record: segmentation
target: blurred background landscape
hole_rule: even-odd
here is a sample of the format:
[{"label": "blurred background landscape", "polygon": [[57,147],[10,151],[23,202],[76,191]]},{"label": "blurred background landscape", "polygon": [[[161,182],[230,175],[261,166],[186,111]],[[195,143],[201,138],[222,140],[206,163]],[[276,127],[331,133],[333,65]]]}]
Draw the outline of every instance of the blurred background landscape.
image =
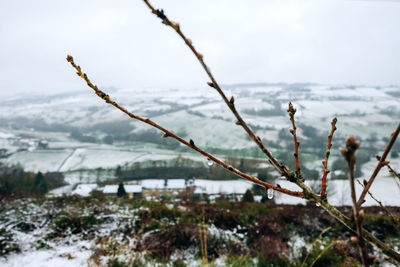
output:
[{"label": "blurred background landscape", "polygon": [[[357,265],[360,261],[356,246],[349,241],[352,234],[318,207],[308,201],[266,190],[238,177],[170,138],[161,138],[162,132],[132,119],[99,99],[74,72],[65,58],[70,54],[99,88],[132,113],[150,119],[242,171],[268,182],[298,191],[298,187],[282,178],[242,129],[214,89],[207,86],[208,78],[183,41],[154,16],[141,1],[71,1],[63,3],[48,0],[32,1],[0,1],[0,265],[11,266],[212,266],[343,266]],[[158,1],[151,4],[163,9],[170,19],[180,23],[182,30],[203,56],[228,98],[234,96],[237,109],[250,127],[279,161],[294,170],[293,137],[289,131],[291,124],[287,111],[290,101],[297,110],[295,118],[300,142],[300,165],[307,184],[316,192],[320,192],[325,153],[332,119],[338,118],[328,165],[328,201],[349,216],[352,205],[345,161],[338,151],[350,134],[360,141],[355,172],[357,193],[361,192],[363,179],[369,179],[377,164],[376,155],[381,155],[400,119],[400,62],[399,1],[334,0],[282,1]],[[364,204],[366,214],[364,226],[382,241],[399,250],[399,233],[400,179],[383,167],[370,191],[392,213],[391,217],[368,195]],[[400,172],[400,144],[397,140],[387,158],[394,170]],[[392,266],[385,257],[370,248],[377,266]]]}]

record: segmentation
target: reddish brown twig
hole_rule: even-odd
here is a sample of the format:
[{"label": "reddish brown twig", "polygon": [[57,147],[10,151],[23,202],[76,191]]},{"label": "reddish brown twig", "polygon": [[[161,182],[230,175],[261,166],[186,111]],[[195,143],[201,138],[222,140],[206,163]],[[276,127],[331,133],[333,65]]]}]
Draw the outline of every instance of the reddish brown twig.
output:
[{"label": "reddish brown twig", "polygon": [[392,134],[388,144],[385,150],[379,160],[378,164],[375,169],[363,190],[361,194],[357,203],[357,206],[360,207],[364,201],[364,199],[367,193],[375,179],[377,175],[381,169],[385,164],[386,158],[389,153],[399,134],[400,130],[400,123],[399,123],[396,129]]},{"label": "reddish brown twig", "polygon": [[[373,200],[375,200],[382,209],[384,209],[391,218],[394,223],[396,224],[398,229],[399,229],[400,225],[400,220],[395,217],[386,206],[384,206],[382,202],[375,198],[371,192],[369,190],[368,193]],[[356,180],[363,188],[364,186],[357,178]],[[365,184],[367,183],[366,179],[365,181],[364,179]]]},{"label": "reddish brown twig", "polygon": [[330,154],[330,150],[332,146],[332,141],[333,135],[337,128],[336,127],[337,119],[336,117],[332,120],[331,125],[331,131],[328,137],[328,141],[327,145],[325,158],[322,162],[324,168],[323,171],[322,181],[321,198],[326,199],[327,195],[326,189],[327,187],[326,181],[328,173],[331,171],[329,170],[328,169],[328,161]]},{"label": "reddish brown twig", "polygon": [[233,95],[228,101],[228,98],[222,90],[218,83],[211,72],[209,67],[205,63],[203,55],[198,52],[194,46],[191,40],[186,37],[181,30],[179,24],[172,21],[167,17],[162,9],[156,9],[150,4],[148,0],[143,0],[145,3],[156,16],[162,20],[162,23],[174,29],[179,36],[180,36],[196,57],[207,74],[211,81],[207,84],[213,88],[219,93],[223,100],[237,119],[236,125],[241,125],[248,135],[249,135],[250,139],[254,141],[260,149],[267,157],[269,161],[282,175],[286,177],[290,180],[293,180],[293,175],[286,167],[286,166],[278,162],[278,160],[274,158],[272,154],[265,146],[262,141],[260,137],[256,135],[242,118],[236,108],[234,103],[234,99]]},{"label": "reddish brown twig", "polygon": [[85,73],[83,73],[80,67],[75,64],[72,56],[68,55],[67,60],[77,71],[78,76],[85,80],[88,86],[94,90],[97,95],[107,103],[112,105],[120,110],[132,118],[141,121],[154,127],[165,133],[162,137],[170,137],[175,139],[181,143],[198,152],[222,167],[239,176],[252,182],[260,185],[280,192],[285,194],[302,198],[305,196],[302,192],[297,192],[286,189],[279,186],[274,186],[266,182],[262,181],[257,178],[242,172],[239,170],[229,165],[210,154],[201,149],[195,145],[194,141],[190,138],[189,142],[185,140],[159,125],[147,118],[143,118],[128,111],[110,98],[110,96],[101,91],[95,84],[94,86]]},{"label": "reddish brown twig", "polygon": [[357,149],[358,149],[360,145],[360,141],[356,141],[353,136],[349,136],[346,141],[346,148],[340,148],[340,151],[346,160],[348,167],[348,175],[350,183],[351,191],[351,196],[353,204],[353,217],[355,222],[358,238],[358,243],[360,251],[362,262],[364,266],[368,266],[368,257],[364,239],[363,236],[362,223],[362,219],[363,211],[360,211],[357,205],[356,194],[354,180],[355,180],[354,176],[354,172],[356,160],[355,153]]},{"label": "reddish brown twig", "polygon": [[396,176],[400,181],[400,173],[396,173],[392,167],[388,164],[386,164],[386,166],[389,170],[390,173],[394,174],[394,176]]},{"label": "reddish brown twig", "polygon": [[300,169],[299,156],[299,149],[300,143],[297,139],[297,128],[296,128],[294,116],[296,112],[296,110],[293,106],[291,102],[289,102],[289,106],[287,111],[289,115],[292,125],[292,129],[290,129],[290,133],[293,135],[294,143],[294,148],[295,152],[294,153],[295,161],[295,165],[297,178],[299,178],[301,179],[302,177]]}]

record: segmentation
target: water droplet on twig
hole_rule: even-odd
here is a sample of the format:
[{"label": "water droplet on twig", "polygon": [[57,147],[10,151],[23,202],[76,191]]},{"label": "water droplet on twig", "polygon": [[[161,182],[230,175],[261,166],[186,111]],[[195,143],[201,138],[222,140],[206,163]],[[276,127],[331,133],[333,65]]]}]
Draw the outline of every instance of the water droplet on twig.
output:
[{"label": "water droplet on twig", "polygon": [[267,198],[269,199],[273,199],[274,195],[274,190],[269,188],[267,191]]},{"label": "water droplet on twig", "polygon": [[207,160],[207,165],[210,166],[211,166],[215,163],[210,159]]}]

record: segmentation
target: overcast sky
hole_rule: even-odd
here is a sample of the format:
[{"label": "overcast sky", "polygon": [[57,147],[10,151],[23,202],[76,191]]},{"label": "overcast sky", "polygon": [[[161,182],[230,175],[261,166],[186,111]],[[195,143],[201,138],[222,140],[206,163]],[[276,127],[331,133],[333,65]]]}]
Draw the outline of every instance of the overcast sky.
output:
[{"label": "overcast sky", "polygon": [[[261,1],[211,0],[194,1],[170,0],[151,1],[157,8],[163,8],[170,19],[180,23],[182,29],[202,54],[219,82],[224,84],[258,82],[314,82],[328,84],[364,84],[377,85],[400,84],[400,1],[324,0],[265,0]],[[22,0],[10,1],[0,0],[0,90],[3,94],[56,93],[69,90],[88,90],[65,60],[67,54],[73,55],[76,61],[97,85],[129,88],[152,87],[183,87],[202,88],[208,80],[197,61],[178,36],[157,19],[140,0],[101,1],[97,0],[87,1]]]}]

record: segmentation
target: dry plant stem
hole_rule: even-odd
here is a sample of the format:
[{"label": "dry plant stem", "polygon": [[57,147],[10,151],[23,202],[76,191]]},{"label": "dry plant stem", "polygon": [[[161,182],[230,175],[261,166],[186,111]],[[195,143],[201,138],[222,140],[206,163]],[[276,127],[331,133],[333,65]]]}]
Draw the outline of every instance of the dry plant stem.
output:
[{"label": "dry plant stem", "polygon": [[313,242],[311,245],[310,252],[309,250],[301,265],[301,267],[303,267],[311,253],[316,243],[317,242],[321,239],[324,234],[332,229],[332,227],[330,226],[326,228],[318,235],[318,236]]},{"label": "dry plant stem", "polygon": [[360,212],[357,203],[354,179],[354,173],[355,161],[348,161],[348,173],[350,184],[351,192],[351,196],[353,204],[353,215],[356,227],[358,239],[358,243],[360,250],[361,257],[363,265],[364,266],[369,266],[368,261],[368,257],[362,230],[362,218],[360,218]]},{"label": "dry plant stem", "polygon": [[314,264],[318,261],[321,256],[323,256],[323,254],[325,254],[328,250],[329,249],[334,245],[335,241],[333,241],[321,251],[310,265],[310,267],[314,266]]},{"label": "dry plant stem", "polygon": [[279,186],[274,186],[266,182],[262,181],[257,178],[242,172],[220,160],[212,155],[197,147],[191,138],[189,142],[185,140],[159,125],[147,118],[143,118],[128,111],[117,103],[112,100],[109,96],[103,92],[95,85],[94,86],[85,73],[83,73],[80,67],[75,64],[72,56],[68,56],[67,59],[71,64],[77,71],[78,76],[79,76],[86,81],[87,85],[95,91],[96,95],[103,99],[107,103],[112,105],[126,114],[130,117],[137,120],[141,121],[154,127],[160,130],[165,133],[162,137],[170,137],[175,139],[181,143],[198,152],[210,160],[221,166],[231,172],[239,176],[252,182],[260,185],[280,192],[289,195],[297,197],[303,198],[304,196],[302,192],[297,192],[286,189]]},{"label": "dry plant stem", "polygon": [[296,128],[294,116],[296,112],[296,110],[293,106],[291,102],[289,102],[289,107],[287,111],[289,114],[290,119],[292,124],[292,128],[290,131],[290,132],[293,136],[294,142],[294,150],[295,150],[294,154],[295,160],[296,174],[297,178],[299,178],[301,179],[302,177],[300,169],[299,156],[299,149],[300,143],[297,139],[297,128]]},{"label": "dry plant stem", "polygon": [[148,0],[143,0],[147,6],[151,9],[152,13],[161,19],[163,24],[169,26],[175,30],[179,36],[183,39],[185,43],[190,49],[196,57],[207,74],[211,81],[208,85],[213,88],[219,93],[223,100],[237,119],[236,124],[242,126],[249,136],[257,145],[260,149],[267,157],[272,165],[279,170],[282,175],[293,180],[293,176],[286,167],[278,162],[273,156],[270,151],[266,148],[262,142],[260,137],[256,136],[239,114],[235,106],[233,95],[229,100],[221,88],[212,74],[209,68],[205,63],[203,55],[198,52],[193,45],[192,41],[185,36],[181,30],[179,24],[174,22],[170,21],[166,15],[165,15],[163,10],[156,9],[150,4]]},{"label": "dry plant stem", "polygon": [[330,150],[332,146],[332,141],[333,135],[337,128],[336,127],[337,119],[336,117],[332,120],[331,125],[331,131],[328,137],[328,141],[327,145],[325,158],[322,162],[324,168],[323,169],[323,175],[321,181],[322,184],[321,195],[322,198],[326,199],[327,195],[326,189],[327,187],[326,181],[328,173],[331,171],[329,170],[328,169],[328,161],[330,154]]},{"label": "dry plant stem", "polygon": [[389,170],[389,172],[393,174],[400,180],[400,173],[395,172],[392,167],[388,164],[386,164],[386,165]]},{"label": "dry plant stem", "polygon": [[400,123],[399,123],[395,131],[392,133],[391,138],[378,163],[367,184],[361,194],[357,203],[357,205],[359,208],[362,204],[367,193],[375,179],[377,175],[381,169],[385,164],[386,158],[397,138],[400,132]]},{"label": "dry plant stem", "polygon": [[[382,202],[375,198],[371,192],[369,190],[368,193],[372,199],[376,201],[381,208],[385,210],[397,227],[399,230],[400,224],[400,220],[395,217],[386,206],[384,206]],[[363,188],[364,186],[357,178],[356,180]]]}]

